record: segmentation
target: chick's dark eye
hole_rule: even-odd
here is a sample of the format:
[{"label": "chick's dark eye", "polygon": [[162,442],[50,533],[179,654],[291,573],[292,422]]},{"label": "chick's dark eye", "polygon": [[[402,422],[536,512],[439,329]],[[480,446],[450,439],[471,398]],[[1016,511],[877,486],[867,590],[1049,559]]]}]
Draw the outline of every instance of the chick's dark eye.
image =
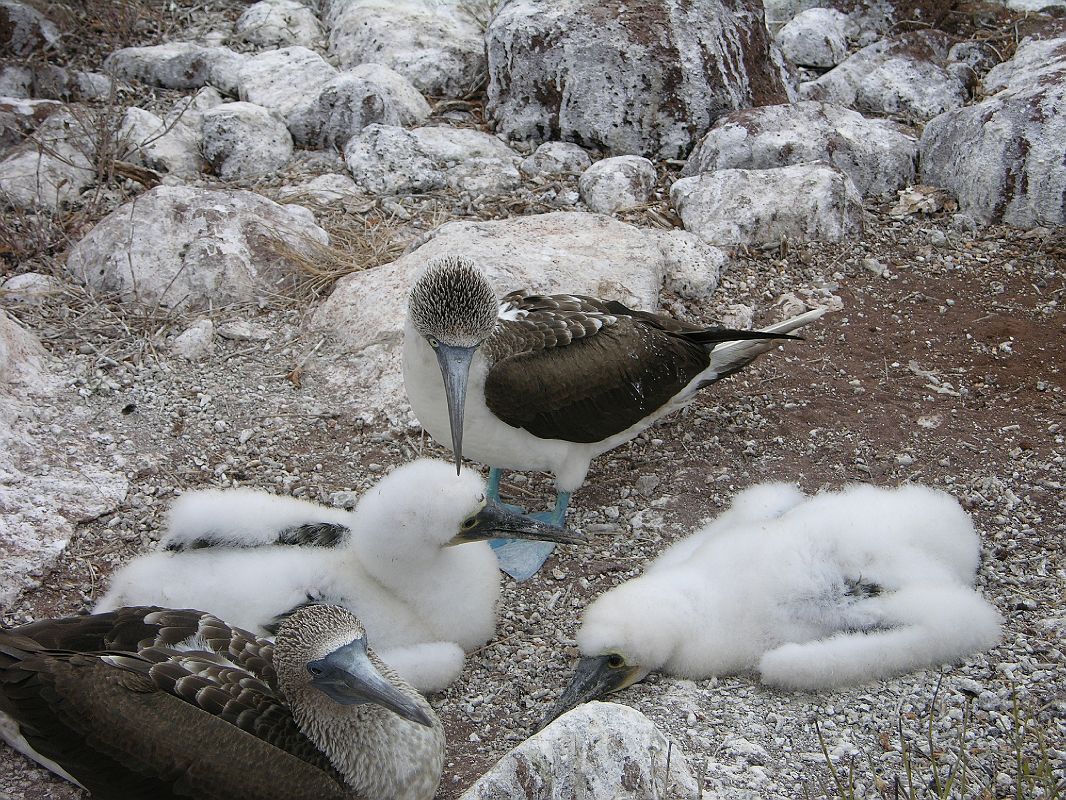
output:
[{"label": "chick's dark eye", "polygon": [[473,527],[478,523],[476,517],[472,516],[463,521],[462,526],[465,530]]},{"label": "chick's dark eye", "polygon": [[607,664],[610,668],[617,669],[623,667],[625,664],[625,660],[621,655],[617,654],[613,654],[609,656]]},{"label": "chick's dark eye", "polygon": [[320,668],[312,666],[309,666],[308,669],[309,672],[312,676],[317,677],[321,676],[323,674],[323,670]]}]

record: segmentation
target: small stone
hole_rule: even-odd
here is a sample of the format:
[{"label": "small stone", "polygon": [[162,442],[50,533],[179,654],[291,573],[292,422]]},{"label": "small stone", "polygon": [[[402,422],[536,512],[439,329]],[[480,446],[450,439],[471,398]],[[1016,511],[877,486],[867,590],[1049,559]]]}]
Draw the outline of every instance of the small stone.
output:
[{"label": "small stone", "polygon": [[203,359],[210,353],[214,331],[214,326],[210,319],[202,319],[195,323],[174,339],[171,345],[171,351],[189,361],[198,361]]}]

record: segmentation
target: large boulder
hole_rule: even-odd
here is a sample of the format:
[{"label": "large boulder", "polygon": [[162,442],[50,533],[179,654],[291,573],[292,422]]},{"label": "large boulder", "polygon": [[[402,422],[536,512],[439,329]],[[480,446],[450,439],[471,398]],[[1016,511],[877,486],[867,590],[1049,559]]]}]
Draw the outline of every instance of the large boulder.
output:
[{"label": "large boulder", "polygon": [[373,124],[349,141],[344,150],[345,161],[356,183],[369,192],[376,194],[418,193],[448,186],[468,191],[473,194],[497,194],[511,190],[521,182],[517,167],[521,160],[519,155],[496,137],[476,130],[438,126],[417,128],[409,131],[399,127]]},{"label": "large boulder", "polygon": [[499,131],[510,139],[541,141],[559,139],[604,149],[611,155],[634,154],[672,159],[686,155],[693,144],[721,114],[729,110],[786,101],[780,74],[770,58],[770,43],[759,0],[648,0],[637,4],[605,0],[513,0],[499,8],[487,32],[489,70],[488,111]]},{"label": "large boulder", "polygon": [[311,47],[323,40],[323,29],[314,12],[306,5],[295,0],[260,0],[247,8],[238,19],[234,27],[234,32],[247,41],[263,47],[281,47],[295,45]]},{"label": "large boulder", "polygon": [[328,0],[324,16],[330,29],[329,49],[343,69],[367,62],[383,64],[405,76],[423,93],[434,96],[463,97],[484,83],[486,66],[482,33],[475,19],[469,15],[462,0],[436,0],[430,3],[423,0]]},{"label": "large boulder", "polygon": [[205,47],[192,42],[177,41],[153,46],[123,48],[109,55],[104,62],[104,69],[117,77],[172,89],[191,89],[211,85],[227,94],[237,94],[237,72],[246,57],[225,47]]},{"label": "large boulder", "polygon": [[776,33],[775,38],[786,58],[796,65],[820,68],[832,68],[847,58],[847,16],[834,9],[814,8],[801,12],[786,24]]},{"label": "large boulder", "polygon": [[10,205],[23,208],[43,207],[55,209],[75,201],[83,190],[96,181],[96,171],[89,157],[94,149],[91,120],[84,113],[77,115],[65,109],[52,113],[34,133],[32,138],[15,147],[0,163],[0,205]]},{"label": "large boulder", "polygon": [[1066,222],[1066,37],[1043,41],[1025,40],[1012,59],[990,70],[984,82],[986,91],[995,93],[979,104],[941,114],[926,125],[920,141],[920,170],[923,181],[950,190],[958,199],[962,210],[983,221],[1002,221],[1022,227],[1062,225]]},{"label": "large boulder", "polygon": [[300,46],[294,46],[264,52],[249,58],[242,65],[237,76],[240,99],[266,108],[276,113],[291,126],[314,105],[326,85],[337,76],[337,70],[311,49]]},{"label": "large boulder", "polygon": [[901,126],[887,120],[869,119],[856,112],[825,103],[806,101],[791,105],[778,105],[733,112],[720,119],[693,151],[681,173],[685,177],[721,169],[767,169],[823,160],[846,172],[863,196],[894,197],[896,191],[914,183],[918,148],[917,138]]},{"label": "large boulder", "polygon": [[300,109],[292,115],[290,127],[297,143],[307,146],[342,149],[349,140],[369,125],[374,123],[402,127],[412,127],[422,124],[430,115],[432,108],[415,86],[401,74],[380,64],[362,64],[350,70],[343,71],[325,84],[314,103]]},{"label": "large boulder", "polygon": [[60,38],[59,32],[55,25],[36,9],[25,3],[14,0],[0,0],[0,50],[16,56],[27,56],[39,50],[53,49],[58,45]]},{"label": "large boulder", "polygon": [[968,97],[966,81],[951,69],[948,55],[952,42],[946,35],[936,31],[921,31],[904,34],[896,38],[883,39],[866,46],[817,79],[800,85],[802,99],[818,100],[873,113],[896,115],[913,122],[922,122],[948,110],[962,106]]},{"label": "large boulder", "polygon": [[297,205],[280,205],[248,191],[209,190],[180,186],[159,186],[115,210],[71,249],[66,263],[69,272],[98,291],[119,295],[138,304],[190,308],[223,305],[234,302],[254,302],[288,288],[301,272],[298,264],[277,246],[280,239],[288,250],[311,258],[315,246],[329,242],[327,234],[316,225],[311,212]]},{"label": "large boulder", "polygon": [[435,256],[461,254],[481,264],[501,294],[522,287],[545,293],[571,292],[616,299],[632,307],[655,310],[662,286],[705,303],[717,286],[720,270],[727,260],[723,252],[682,231],[644,230],[595,213],[558,212],[489,222],[453,222],[442,225],[424,245],[390,264],[343,277],[312,319],[312,326],[330,333],[338,345],[308,368],[323,380],[339,385],[357,412],[371,419],[383,414],[400,423],[410,416],[401,374],[401,344],[409,290],[419,270]]},{"label": "large boulder", "polygon": [[645,800],[649,798],[697,798],[702,793],[679,747],[672,747],[660,730],[645,716],[635,709],[615,703],[591,702],[572,710],[513,749],[463,794],[460,800],[497,800],[501,798],[608,798],[612,800]]},{"label": "large boulder", "polygon": [[687,229],[715,245],[774,245],[784,241],[838,241],[861,234],[863,227],[863,212],[860,193],[845,173],[828,164],[810,163],[773,169],[755,170],[726,169],[677,180],[671,188],[671,200]]},{"label": "large boulder", "polygon": [[10,62],[0,64],[0,96],[12,98],[35,98],[76,102],[92,100],[108,100],[114,92],[114,80],[109,76],[99,73],[68,69],[55,64],[33,60],[22,64]]}]

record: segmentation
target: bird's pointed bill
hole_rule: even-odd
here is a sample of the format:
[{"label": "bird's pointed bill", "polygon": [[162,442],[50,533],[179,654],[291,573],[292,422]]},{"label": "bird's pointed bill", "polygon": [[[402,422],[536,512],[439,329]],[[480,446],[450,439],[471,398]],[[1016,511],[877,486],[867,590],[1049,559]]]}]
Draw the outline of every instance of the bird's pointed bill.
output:
[{"label": "bird's pointed bill", "polygon": [[435,351],[442,374],[448,408],[453,451],[458,475],[461,468],[464,409],[470,365],[476,348],[472,347],[453,346],[440,343],[436,346]]},{"label": "bird's pointed bill", "polygon": [[428,726],[433,724],[427,713],[407,695],[392,684],[376,669],[369,659],[364,638],[356,640],[332,652],[323,658],[307,663],[312,676],[311,683],[334,701],[344,705],[354,705],[372,703],[387,709],[410,721]]},{"label": "bird's pointed bill", "polygon": [[521,513],[510,510],[505,505],[489,500],[478,513],[464,522],[463,527],[449,543],[454,545],[497,538],[524,539],[566,544],[585,544],[589,541],[584,535],[566,528],[541,521]]},{"label": "bird's pointed bill", "polygon": [[540,724],[538,730],[544,727],[558,717],[581,704],[623,689],[637,682],[647,675],[648,671],[638,665],[629,665],[623,657],[616,653],[592,656],[580,659],[570,684]]}]

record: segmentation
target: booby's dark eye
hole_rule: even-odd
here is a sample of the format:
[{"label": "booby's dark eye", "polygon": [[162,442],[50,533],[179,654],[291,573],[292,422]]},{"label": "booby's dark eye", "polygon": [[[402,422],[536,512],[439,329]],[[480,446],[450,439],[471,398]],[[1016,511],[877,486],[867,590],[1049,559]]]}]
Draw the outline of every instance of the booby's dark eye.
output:
[{"label": "booby's dark eye", "polygon": [[319,677],[323,674],[323,670],[321,668],[313,666],[308,666],[308,670],[311,675],[315,677]]},{"label": "booby's dark eye", "polygon": [[607,663],[610,668],[615,669],[622,668],[625,664],[625,660],[622,655],[616,653],[609,656]]},{"label": "booby's dark eye", "polygon": [[473,516],[466,518],[462,523],[463,530],[473,528],[477,523],[477,518]]},{"label": "booby's dark eye", "polygon": [[431,347],[435,349],[439,346],[439,342],[436,338],[432,337],[427,337],[427,340]]}]

